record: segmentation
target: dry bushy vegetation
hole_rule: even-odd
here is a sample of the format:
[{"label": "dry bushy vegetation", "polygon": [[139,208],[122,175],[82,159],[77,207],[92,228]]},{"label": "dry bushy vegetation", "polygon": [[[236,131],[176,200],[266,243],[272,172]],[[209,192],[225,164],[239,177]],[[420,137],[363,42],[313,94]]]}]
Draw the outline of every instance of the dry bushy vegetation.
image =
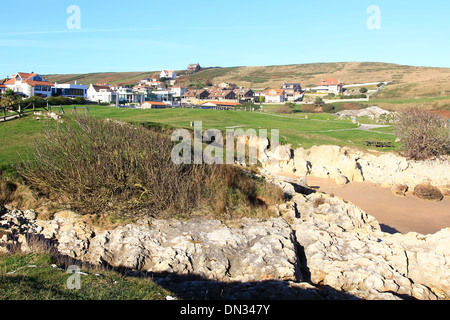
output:
[{"label": "dry bushy vegetation", "polygon": [[188,218],[196,214],[206,214],[219,218],[229,219],[238,216],[267,212],[266,208],[271,204],[282,200],[283,193],[280,189],[244,175],[238,167],[221,165],[175,165],[171,159],[171,152],[174,145],[167,134],[116,121],[102,120],[84,116],[75,116],[73,120],[59,125],[56,130],[46,130],[45,140],[37,145],[33,161],[25,161],[17,170],[28,184],[50,199],[58,199],[84,214],[100,214],[109,213],[123,217],[132,218],[146,215],[161,218],[169,217]]},{"label": "dry bushy vegetation", "polygon": [[14,194],[17,189],[17,185],[14,183],[8,180],[0,173],[0,206],[2,206],[12,201]]},{"label": "dry bushy vegetation", "polygon": [[417,160],[423,160],[442,155],[448,152],[447,147],[449,143],[449,130],[447,120],[439,116],[428,110],[418,109],[409,109],[401,114],[397,122],[395,130],[397,135],[401,140],[404,150],[405,156]]}]

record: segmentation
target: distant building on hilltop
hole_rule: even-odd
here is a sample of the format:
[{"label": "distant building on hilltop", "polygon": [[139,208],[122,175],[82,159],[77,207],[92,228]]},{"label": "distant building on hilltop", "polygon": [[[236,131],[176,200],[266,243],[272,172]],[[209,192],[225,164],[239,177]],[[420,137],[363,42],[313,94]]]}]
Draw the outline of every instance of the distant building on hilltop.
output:
[{"label": "distant building on hilltop", "polygon": [[201,69],[201,67],[198,62],[197,64],[189,64],[187,70],[189,72],[195,72],[193,73],[200,71]]}]

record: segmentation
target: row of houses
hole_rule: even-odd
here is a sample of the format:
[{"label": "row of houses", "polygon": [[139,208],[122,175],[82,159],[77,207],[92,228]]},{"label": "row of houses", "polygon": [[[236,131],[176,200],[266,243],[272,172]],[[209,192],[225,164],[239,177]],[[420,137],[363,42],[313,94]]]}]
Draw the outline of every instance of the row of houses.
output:
[{"label": "row of houses", "polygon": [[[232,87],[230,84],[222,83],[216,86],[202,89],[190,90],[183,96],[183,102],[188,103],[194,103],[203,100],[208,100],[229,101],[236,100],[242,102],[247,101],[258,102],[264,100],[267,103],[283,103],[289,101],[301,101],[304,94],[301,85],[298,83],[284,83],[280,89],[267,89],[260,91],[253,91],[252,89],[239,87]],[[260,100],[260,97],[264,97],[264,99]]]},{"label": "row of houses", "polygon": [[[88,86],[75,84],[63,84],[51,83],[37,73],[24,73],[20,72],[7,79],[0,81],[0,92],[10,89],[27,97],[35,96],[48,97],[54,95],[74,98],[82,97],[90,101],[101,103],[137,103],[141,104],[146,101],[155,101],[170,104],[174,102],[202,105],[206,100],[236,103],[250,101],[255,102],[264,101],[268,103],[283,103],[289,101],[295,102],[303,100],[304,91],[299,83],[285,83],[279,88],[274,89],[270,88],[259,91],[254,91],[248,88],[236,87],[228,83],[224,82],[212,87],[195,90],[190,90],[181,86],[173,86],[176,76],[176,72],[172,70],[162,70],[160,76],[168,80],[171,87],[167,89],[167,83],[155,79],[147,78],[142,80],[133,88],[103,84]],[[344,84],[340,80],[332,79],[322,79],[314,89],[319,93],[333,93],[338,94],[342,93]],[[193,73],[200,69],[200,64],[188,66]]]},{"label": "row of houses", "polygon": [[42,76],[34,72],[28,73],[19,72],[11,77],[12,78],[2,80],[0,84],[0,91],[3,92],[9,89],[26,97],[36,96],[47,97],[54,95],[59,95],[73,98],[78,97],[82,97],[86,98],[87,86],[75,84],[62,84],[52,83],[43,78]]}]

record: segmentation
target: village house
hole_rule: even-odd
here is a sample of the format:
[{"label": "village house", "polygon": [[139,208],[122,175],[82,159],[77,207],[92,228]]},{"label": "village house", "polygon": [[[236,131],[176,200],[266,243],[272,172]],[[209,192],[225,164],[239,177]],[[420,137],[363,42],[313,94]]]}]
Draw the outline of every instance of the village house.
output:
[{"label": "village house", "polygon": [[205,99],[209,97],[209,94],[207,90],[203,89],[197,89],[195,90],[188,90],[188,92],[183,96],[186,98],[190,98]]},{"label": "village house", "polygon": [[151,78],[145,78],[141,80],[140,80],[139,84],[142,85],[149,85],[153,82],[159,81],[157,80],[159,79]]},{"label": "village house", "polygon": [[199,64],[199,63],[195,64],[189,64],[187,70],[189,72],[193,73],[197,72],[201,70],[201,68]]},{"label": "village house", "polygon": [[268,103],[284,103],[286,100],[285,94],[285,90],[283,89],[270,89],[268,90],[267,90],[264,96],[265,96],[265,102]]},{"label": "village house", "polygon": [[167,108],[167,104],[163,102],[155,101],[146,101],[142,103],[141,106],[142,109],[160,109]]},{"label": "village house", "polygon": [[145,99],[145,94],[141,93],[135,92],[130,88],[125,87],[121,87],[115,90],[118,96],[119,103],[142,103]]},{"label": "village house", "polygon": [[173,95],[173,97],[178,98],[179,98],[183,96],[187,93],[188,89],[186,87],[176,86],[171,88],[170,91]]},{"label": "village house", "polygon": [[149,85],[140,83],[132,88],[133,92],[141,94],[143,94],[145,98],[145,100],[149,99],[151,94],[152,94],[153,88],[150,86]]},{"label": "village house", "polygon": [[160,78],[165,78],[172,79],[172,80],[176,79],[177,74],[176,73],[174,70],[162,70],[160,74]]},{"label": "village house", "polygon": [[80,97],[83,98],[87,98],[87,93],[88,87],[84,85],[78,85],[76,80],[74,84],[59,84],[55,83],[52,89],[52,95],[55,96],[60,96],[72,98]]},{"label": "village house", "polygon": [[115,103],[117,99],[117,95],[116,92],[112,91],[111,87],[106,85],[95,85],[91,84],[87,91],[87,99],[90,101],[100,103]]},{"label": "village house", "polygon": [[7,87],[5,85],[1,84],[0,85],[0,94],[4,93],[7,89]]},{"label": "village house", "polygon": [[317,92],[326,93],[330,93],[339,94],[343,92],[343,88],[344,84],[339,80],[331,78],[324,78],[318,83],[316,88]]},{"label": "village house", "polygon": [[287,101],[298,101],[302,100],[303,96],[302,89],[301,85],[298,83],[283,83],[281,89],[285,90],[285,97]]},{"label": "village house", "polygon": [[251,89],[247,88],[236,88],[233,90],[235,94],[237,99],[242,100],[252,100],[255,96],[254,92]]},{"label": "village house", "polygon": [[184,95],[181,102],[183,103],[196,104],[200,104],[200,101],[202,101],[208,98],[209,94],[207,90],[203,89],[198,89],[196,90],[188,90]]},{"label": "village house", "polygon": [[210,87],[212,88],[208,89],[209,94],[208,99],[215,100],[234,100],[236,99],[236,95],[234,91],[232,90],[223,90],[222,88],[214,87]]},{"label": "village house", "polygon": [[7,88],[12,90],[16,93],[20,93],[26,97],[38,96],[43,97],[48,97],[52,95],[52,90],[53,84],[44,79],[43,77],[36,73],[23,73],[19,72],[3,83]]},{"label": "village house", "polygon": [[218,84],[215,86],[223,89],[234,89],[235,86],[233,84],[226,82],[222,82]]},{"label": "village house", "polygon": [[153,95],[156,97],[157,101],[166,103],[167,104],[172,104],[173,102],[173,94],[171,91],[167,90],[156,90],[158,91],[153,91],[152,94]]}]

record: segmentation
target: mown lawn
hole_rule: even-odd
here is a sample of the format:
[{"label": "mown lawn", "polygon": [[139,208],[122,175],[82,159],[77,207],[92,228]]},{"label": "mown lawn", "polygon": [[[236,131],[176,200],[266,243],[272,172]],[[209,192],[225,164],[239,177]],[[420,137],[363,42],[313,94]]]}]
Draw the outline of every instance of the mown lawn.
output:
[{"label": "mown lawn", "polygon": [[[367,148],[363,145],[365,140],[382,141],[389,141],[394,143],[396,136],[374,132],[370,132],[357,130],[357,126],[348,120],[341,120],[330,114],[313,114],[297,113],[284,115],[271,112],[222,111],[214,110],[184,109],[163,109],[151,110],[129,109],[119,109],[115,107],[105,107],[93,105],[87,107],[91,116],[102,118],[106,118],[129,122],[140,123],[152,122],[167,125],[174,127],[189,128],[192,121],[202,121],[203,129],[213,129],[225,130],[231,127],[238,127],[245,130],[250,129],[267,129],[269,134],[272,129],[278,129],[280,133],[280,140],[283,144],[288,143],[295,147],[300,147],[308,148],[314,145],[326,144]],[[57,123],[53,120],[36,120],[36,116],[30,115],[23,118],[0,124],[0,168],[6,171],[11,170],[7,167],[12,163],[17,163],[21,158],[29,155],[33,149],[33,144],[43,138],[42,131],[48,126],[55,127]],[[65,117],[70,117],[74,109],[73,105],[64,107]],[[76,112],[86,113],[86,106],[76,106]]]}]

